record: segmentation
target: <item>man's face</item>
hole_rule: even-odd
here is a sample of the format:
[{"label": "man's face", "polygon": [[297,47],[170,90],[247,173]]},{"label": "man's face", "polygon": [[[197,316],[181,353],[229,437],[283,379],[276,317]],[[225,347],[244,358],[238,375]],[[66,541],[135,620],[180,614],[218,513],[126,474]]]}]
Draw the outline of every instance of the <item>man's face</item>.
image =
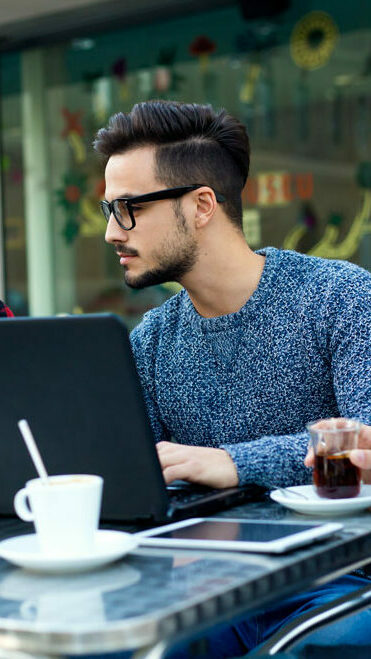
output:
[{"label": "man's face", "polygon": [[[108,223],[105,237],[105,241],[113,245],[123,267],[126,283],[133,288],[141,288],[170,281],[181,281],[182,277],[191,270],[197,260],[198,248],[190,219],[195,203],[190,194],[175,203],[171,200],[162,200],[142,204],[134,209],[136,225],[132,230],[126,231],[119,226],[112,214]],[[105,176],[106,180],[105,199],[110,202],[118,197],[130,197],[157,191],[170,187],[156,180],[154,172],[154,149],[150,147],[142,147],[125,153],[112,156],[107,163]]]}]

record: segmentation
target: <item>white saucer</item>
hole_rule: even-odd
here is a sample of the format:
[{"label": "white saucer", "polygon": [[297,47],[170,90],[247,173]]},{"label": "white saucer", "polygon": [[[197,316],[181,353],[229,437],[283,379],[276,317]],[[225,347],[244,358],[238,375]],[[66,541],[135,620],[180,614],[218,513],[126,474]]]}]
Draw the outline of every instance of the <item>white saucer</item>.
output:
[{"label": "white saucer", "polygon": [[36,534],[31,534],[10,538],[0,542],[0,557],[5,559],[14,564],[25,569],[38,572],[55,573],[82,572],[95,568],[116,560],[135,548],[138,543],[136,538],[131,534],[118,531],[104,530],[99,530],[96,534],[95,546],[92,552],[86,555],[56,556],[51,556],[41,553]]},{"label": "white saucer", "polygon": [[[304,486],[293,486],[288,489],[291,494],[286,495],[278,490],[270,491],[270,498],[288,508],[304,514],[327,515],[344,515],[353,513],[371,507],[371,485],[362,485],[360,493],[357,497],[337,499],[329,499],[319,497],[311,484]],[[308,497],[308,500],[293,496],[295,492],[301,493]]]}]

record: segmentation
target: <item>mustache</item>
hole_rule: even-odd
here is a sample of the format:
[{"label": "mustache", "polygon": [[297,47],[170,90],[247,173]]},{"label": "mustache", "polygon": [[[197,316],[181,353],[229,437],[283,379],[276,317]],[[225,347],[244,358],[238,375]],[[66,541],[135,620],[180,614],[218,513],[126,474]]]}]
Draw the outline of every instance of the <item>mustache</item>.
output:
[{"label": "mustache", "polygon": [[138,254],[137,250],[133,249],[134,248],[122,247],[116,247],[114,250],[116,254],[120,257],[125,256],[137,256]]}]

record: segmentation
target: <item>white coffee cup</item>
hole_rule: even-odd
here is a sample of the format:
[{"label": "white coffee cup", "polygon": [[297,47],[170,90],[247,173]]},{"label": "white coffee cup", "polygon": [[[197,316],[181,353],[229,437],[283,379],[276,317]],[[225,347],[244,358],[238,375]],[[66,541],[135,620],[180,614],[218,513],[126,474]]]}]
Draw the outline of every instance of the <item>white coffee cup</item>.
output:
[{"label": "white coffee cup", "polygon": [[25,521],[33,521],[42,552],[51,555],[78,555],[90,553],[94,547],[95,534],[98,527],[103,485],[103,480],[100,476],[80,474],[50,476],[46,483],[39,478],[28,481],[25,487],[16,493],[14,500],[15,511],[20,518]]}]

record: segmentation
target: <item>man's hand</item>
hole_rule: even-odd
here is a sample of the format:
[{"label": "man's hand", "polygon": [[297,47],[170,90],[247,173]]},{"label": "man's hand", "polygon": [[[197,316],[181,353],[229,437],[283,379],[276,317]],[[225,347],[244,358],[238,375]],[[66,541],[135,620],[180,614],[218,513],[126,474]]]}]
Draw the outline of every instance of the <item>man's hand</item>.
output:
[{"label": "man's hand", "polygon": [[[371,426],[362,425],[360,431],[358,445],[358,449],[355,449],[350,452],[350,458],[351,462],[362,469],[362,479],[364,483],[369,484],[371,483]],[[339,427],[346,421],[340,418],[339,419],[323,420],[318,423],[318,428],[327,428],[326,424],[332,424],[335,420]],[[313,467],[314,463],[314,458],[313,451],[310,447],[304,461],[304,462],[307,467]],[[330,429],[334,425],[330,425]]]},{"label": "man's hand", "polygon": [[172,442],[162,441],[156,445],[165,481],[168,484],[175,480],[179,479],[212,487],[219,488],[238,486],[238,478],[236,469],[234,464],[227,452],[223,449],[219,449],[184,445],[178,444]]}]

